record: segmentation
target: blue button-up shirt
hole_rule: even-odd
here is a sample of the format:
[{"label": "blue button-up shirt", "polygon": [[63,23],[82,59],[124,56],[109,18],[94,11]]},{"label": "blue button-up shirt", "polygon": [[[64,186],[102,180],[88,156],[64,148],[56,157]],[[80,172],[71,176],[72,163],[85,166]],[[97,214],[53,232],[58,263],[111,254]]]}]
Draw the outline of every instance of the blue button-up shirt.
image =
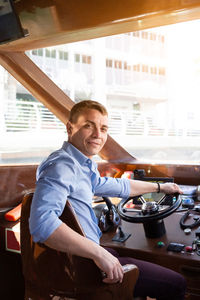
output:
[{"label": "blue button-up shirt", "polygon": [[124,198],[128,198],[130,191],[130,183],[128,179],[120,179],[108,177],[100,177],[96,163],[90,159],[68,142],[64,142],[62,148],[54,152],[38,167],[36,176],[37,178],[36,188],[32,203],[29,224],[31,233],[35,242],[43,242],[60,226],[62,222],[59,218],[63,211],[68,198],[73,207],[86,236],[98,244],[101,234],[96,217],[92,208],[92,199],[94,195],[101,196],[110,196]]}]

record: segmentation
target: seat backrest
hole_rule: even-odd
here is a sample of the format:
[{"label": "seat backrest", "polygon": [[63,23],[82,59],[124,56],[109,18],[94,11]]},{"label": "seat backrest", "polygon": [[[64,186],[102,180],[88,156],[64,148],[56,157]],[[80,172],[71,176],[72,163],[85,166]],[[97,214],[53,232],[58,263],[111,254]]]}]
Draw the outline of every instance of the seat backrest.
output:
[{"label": "seat backrest", "polygon": [[[26,292],[30,296],[36,291],[45,297],[41,299],[46,299],[47,295],[62,295],[79,299],[79,295],[87,294],[87,299],[100,299],[97,295],[103,295],[104,300],[109,299],[121,299],[117,298],[119,294],[117,284],[111,285],[102,283],[102,279],[101,272],[91,259],[89,259],[54,250],[41,243],[34,243],[29,231],[29,221],[30,211],[33,193],[28,193],[24,198],[22,204],[21,220],[20,224],[21,240],[21,248],[23,272],[25,280]],[[73,229],[82,235],[85,235],[68,200],[64,210],[60,219]],[[135,266],[134,271],[134,278],[131,279],[133,285],[137,278],[137,269]],[[111,298],[110,296],[113,292],[113,288],[115,291],[115,298]],[[130,278],[126,280],[129,282]],[[108,298],[105,297],[106,293]]]}]

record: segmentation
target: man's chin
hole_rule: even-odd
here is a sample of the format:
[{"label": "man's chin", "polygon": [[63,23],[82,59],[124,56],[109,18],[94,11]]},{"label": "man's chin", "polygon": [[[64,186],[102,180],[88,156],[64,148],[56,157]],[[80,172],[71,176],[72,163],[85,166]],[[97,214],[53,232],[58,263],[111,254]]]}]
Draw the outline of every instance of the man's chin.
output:
[{"label": "man's chin", "polygon": [[99,149],[94,149],[90,151],[88,151],[91,157],[92,156],[98,155],[102,148],[97,148]]}]

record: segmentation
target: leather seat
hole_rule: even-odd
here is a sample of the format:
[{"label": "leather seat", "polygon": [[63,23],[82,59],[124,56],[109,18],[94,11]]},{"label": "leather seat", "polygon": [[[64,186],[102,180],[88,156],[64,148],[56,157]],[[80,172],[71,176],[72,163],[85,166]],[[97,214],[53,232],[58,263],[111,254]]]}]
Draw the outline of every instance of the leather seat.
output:
[{"label": "leather seat", "polygon": [[[21,248],[23,272],[25,281],[25,299],[40,300],[44,300],[51,299],[55,296],[61,297],[62,300],[66,297],[81,300],[109,300],[113,299],[118,300],[129,300],[133,299],[133,292],[135,283],[138,277],[138,268],[134,265],[129,265],[130,269],[124,273],[123,283],[109,284],[102,283],[102,275],[99,269],[91,259],[84,258],[54,250],[41,243],[34,243],[30,234],[28,220],[29,220],[31,203],[32,201],[33,193],[28,193],[24,198],[22,204],[21,220],[20,224],[21,240]],[[67,203],[60,219],[73,229],[83,236],[84,234],[68,200]]]}]

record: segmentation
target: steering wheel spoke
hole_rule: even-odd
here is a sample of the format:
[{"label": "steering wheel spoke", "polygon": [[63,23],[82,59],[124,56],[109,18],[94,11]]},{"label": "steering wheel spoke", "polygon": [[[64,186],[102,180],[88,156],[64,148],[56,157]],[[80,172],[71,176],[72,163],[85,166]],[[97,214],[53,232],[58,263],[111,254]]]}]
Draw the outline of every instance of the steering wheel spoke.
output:
[{"label": "steering wheel spoke", "polygon": [[146,201],[142,195],[138,197],[138,201],[139,199],[143,204],[147,202]]},{"label": "steering wheel spoke", "polygon": [[156,203],[159,205],[166,199],[166,195],[165,195]]},{"label": "steering wheel spoke", "polygon": [[141,211],[141,209],[133,208],[123,208],[123,212],[135,213],[133,212],[137,213],[140,213]]}]

